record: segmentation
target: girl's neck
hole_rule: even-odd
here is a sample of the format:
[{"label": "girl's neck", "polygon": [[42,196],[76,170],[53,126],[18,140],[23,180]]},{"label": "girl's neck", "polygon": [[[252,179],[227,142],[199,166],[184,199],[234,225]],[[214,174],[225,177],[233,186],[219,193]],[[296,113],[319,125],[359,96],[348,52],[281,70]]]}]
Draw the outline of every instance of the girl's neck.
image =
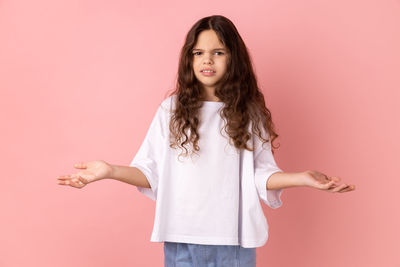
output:
[{"label": "girl's neck", "polygon": [[221,102],[218,98],[214,97],[216,98],[211,98],[213,99],[209,98],[205,99],[201,99],[201,101],[212,102]]},{"label": "girl's neck", "polygon": [[201,101],[216,102],[221,102],[219,98],[215,96],[214,91],[215,90],[210,89],[208,90],[203,90],[203,94],[200,99]]}]

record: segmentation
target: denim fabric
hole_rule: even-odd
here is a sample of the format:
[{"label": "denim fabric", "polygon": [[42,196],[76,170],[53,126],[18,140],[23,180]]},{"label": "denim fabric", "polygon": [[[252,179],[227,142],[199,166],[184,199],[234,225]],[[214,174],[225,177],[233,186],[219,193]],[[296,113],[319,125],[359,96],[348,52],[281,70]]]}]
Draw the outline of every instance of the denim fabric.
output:
[{"label": "denim fabric", "polygon": [[164,244],[164,267],[256,267],[256,248],[244,248],[238,245],[207,245],[184,243],[169,242],[165,241]]}]

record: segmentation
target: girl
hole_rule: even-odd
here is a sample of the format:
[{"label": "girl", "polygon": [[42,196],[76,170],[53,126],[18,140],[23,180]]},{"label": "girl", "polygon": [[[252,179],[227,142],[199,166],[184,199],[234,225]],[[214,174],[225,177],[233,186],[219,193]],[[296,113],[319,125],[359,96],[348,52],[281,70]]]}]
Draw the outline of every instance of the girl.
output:
[{"label": "girl", "polygon": [[107,178],[114,179],[136,186],[139,191],[156,202],[155,217],[151,242],[164,242],[164,266],[208,266],[213,263],[217,266],[256,266],[256,248],[264,245],[268,238],[268,225],[259,200],[275,210],[282,205],[281,196],[283,188],[305,186],[330,192],[348,192],[355,189],[355,185],[339,184],[340,178],[328,176],[320,172],[312,170],[296,173],[283,172],[277,165],[274,159],[273,142],[278,136],[274,129],[271,114],[265,104],[264,97],[258,86],[247,49],[234,24],[225,17],[216,15],[203,18],[193,25],[186,37],[185,43],[181,51],[176,89],[159,105],[143,143],[129,166],[113,165],[101,160],[74,164],[75,168],[80,169],[77,173],[58,177],[59,184],[80,188],[92,182]]}]

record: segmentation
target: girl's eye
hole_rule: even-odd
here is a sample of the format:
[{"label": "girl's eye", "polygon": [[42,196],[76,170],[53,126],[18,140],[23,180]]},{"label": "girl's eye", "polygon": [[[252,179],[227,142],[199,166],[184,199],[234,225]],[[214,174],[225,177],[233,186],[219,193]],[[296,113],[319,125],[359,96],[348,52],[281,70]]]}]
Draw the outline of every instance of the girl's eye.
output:
[{"label": "girl's eye", "polygon": [[[200,55],[198,54],[202,52],[194,52],[193,55]],[[223,55],[225,53],[221,52],[217,52],[215,53],[220,53],[220,55]]]}]

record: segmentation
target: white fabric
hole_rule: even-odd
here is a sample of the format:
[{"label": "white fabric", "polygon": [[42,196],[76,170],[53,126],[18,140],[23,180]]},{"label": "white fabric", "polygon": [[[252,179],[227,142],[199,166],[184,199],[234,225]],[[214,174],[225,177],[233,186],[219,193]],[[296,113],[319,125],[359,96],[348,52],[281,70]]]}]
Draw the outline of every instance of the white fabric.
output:
[{"label": "white fabric", "polygon": [[261,206],[260,199],[267,205],[274,209],[279,208],[282,204],[281,198],[282,190],[266,190],[266,182],[273,173],[282,171],[276,164],[272,154],[270,142],[261,147],[261,140],[254,134],[249,142],[254,145],[255,151],[239,150],[229,143],[227,135],[223,128],[225,122],[218,112],[225,105],[221,102],[204,101],[200,111],[200,124],[198,130],[200,137],[198,145],[200,146],[199,156],[176,158],[182,150],[169,148],[169,121],[175,104],[176,94],[166,98],[158,108],[143,142],[130,165],[141,170],[148,180],[151,188],[136,187],[139,191],[156,202],[155,216],[151,242],[160,242],[164,241],[216,245],[240,245],[244,247],[262,247],[268,240],[268,223]]}]

